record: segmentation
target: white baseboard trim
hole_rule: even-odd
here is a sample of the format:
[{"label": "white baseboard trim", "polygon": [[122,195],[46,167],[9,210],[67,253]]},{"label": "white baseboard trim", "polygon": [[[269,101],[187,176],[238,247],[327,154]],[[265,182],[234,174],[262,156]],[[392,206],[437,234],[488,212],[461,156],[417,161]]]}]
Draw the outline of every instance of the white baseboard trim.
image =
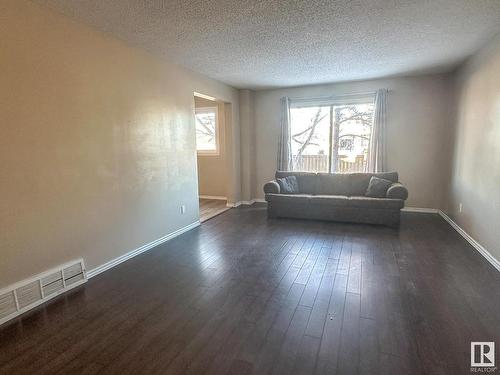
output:
[{"label": "white baseboard trim", "polygon": [[219,200],[223,200],[227,201],[227,197],[221,196],[202,195],[199,195],[199,198],[202,199],[206,199]]},{"label": "white baseboard trim", "polygon": [[238,207],[242,205],[251,205],[255,203],[257,201],[254,199],[247,201],[240,201],[232,203],[227,203],[226,206],[229,207],[233,208]]},{"label": "white baseboard trim", "polygon": [[441,211],[438,209],[428,208],[410,207],[404,207],[404,208],[400,210],[404,212],[424,213],[433,213],[437,214]]},{"label": "white baseboard trim", "polygon": [[500,272],[500,261],[496,259],[493,255],[471,236],[449,217],[446,213],[439,209],[428,208],[408,207],[404,207],[401,211],[405,212],[424,213],[429,213],[438,214],[454,229],[472,246],[490,263]]},{"label": "white baseboard trim", "polygon": [[261,198],[256,198],[254,199],[253,199],[255,203],[267,203],[267,201],[265,199]]},{"label": "white baseboard trim", "polygon": [[144,245],[121,256],[103,264],[93,269],[86,272],[87,277],[90,278],[94,277],[103,272],[108,270],[129,259],[134,257],[155,247],[163,243],[188,231],[200,225],[200,221],[197,221],[160,238]]},{"label": "white baseboard trim", "polygon": [[439,209],[440,216],[445,220],[472,246],[489,262],[500,272],[500,262],[488,251],[464,230],[456,223],[445,213]]},{"label": "white baseboard trim", "polygon": [[226,206],[229,207],[233,208],[236,207],[243,205],[252,205],[255,203],[266,203],[267,205],[267,201],[265,199],[261,198],[256,198],[246,201],[240,201],[233,203],[227,203]]}]

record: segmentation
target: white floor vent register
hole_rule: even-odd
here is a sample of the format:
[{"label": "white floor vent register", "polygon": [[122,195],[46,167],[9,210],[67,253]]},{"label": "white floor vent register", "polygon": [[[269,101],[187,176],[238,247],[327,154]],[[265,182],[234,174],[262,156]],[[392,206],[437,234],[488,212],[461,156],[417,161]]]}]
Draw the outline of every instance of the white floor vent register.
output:
[{"label": "white floor vent register", "polygon": [[67,263],[56,268],[10,286],[4,289],[0,290],[0,325],[29,310],[87,281],[86,273],[83,260],[82,259]]}]

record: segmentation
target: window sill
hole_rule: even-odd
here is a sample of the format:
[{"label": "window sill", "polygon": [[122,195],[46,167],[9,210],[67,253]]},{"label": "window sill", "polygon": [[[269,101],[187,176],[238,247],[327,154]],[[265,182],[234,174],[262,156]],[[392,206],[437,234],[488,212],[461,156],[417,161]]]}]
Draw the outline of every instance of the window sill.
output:
[{"label": "window sill", "polygon": [[220,154],[217,150],[217,152],[211,152],[197,151],[197,156],[199,156],[206,157],[204,156],[211,157],[215,157],[220,156]]}]

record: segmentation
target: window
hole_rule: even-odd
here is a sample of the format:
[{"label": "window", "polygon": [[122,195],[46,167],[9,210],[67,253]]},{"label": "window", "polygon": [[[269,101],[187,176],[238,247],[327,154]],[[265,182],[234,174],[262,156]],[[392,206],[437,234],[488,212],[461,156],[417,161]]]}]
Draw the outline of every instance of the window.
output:
[{"label": "window", "polygon": [[292,103],[290,110],[290,121],[293,170],[300,171],[323,172],[362,172],[367,170],[367,165],[374,108],[374,102],[372,97],[341,102],[319,103],[308,102],[304,103]]},{"label": "window", "polygon": [[217,112],[217,107],[204,107],[195,109],[196,133],[196,145],[198,154],[213,154],[217,155],[219,151],[218,139]]}]

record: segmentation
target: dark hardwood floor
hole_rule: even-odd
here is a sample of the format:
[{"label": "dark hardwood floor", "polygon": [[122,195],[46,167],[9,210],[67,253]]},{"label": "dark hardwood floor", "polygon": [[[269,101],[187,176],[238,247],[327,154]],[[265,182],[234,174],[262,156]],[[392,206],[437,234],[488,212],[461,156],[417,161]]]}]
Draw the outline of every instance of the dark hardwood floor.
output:
[{"label": "dark hardwood floor", "polygon": [[293,220],[266,220],[265,207],[255,205],[227,211],[195,229],[92,279],[84,286],[43,306],[0,329],[0,374],[182,374],[470,374],[470,341],[495,341],[500,346],[500,275],[438,215],[404,213],[400,230],[374,226]]}]

